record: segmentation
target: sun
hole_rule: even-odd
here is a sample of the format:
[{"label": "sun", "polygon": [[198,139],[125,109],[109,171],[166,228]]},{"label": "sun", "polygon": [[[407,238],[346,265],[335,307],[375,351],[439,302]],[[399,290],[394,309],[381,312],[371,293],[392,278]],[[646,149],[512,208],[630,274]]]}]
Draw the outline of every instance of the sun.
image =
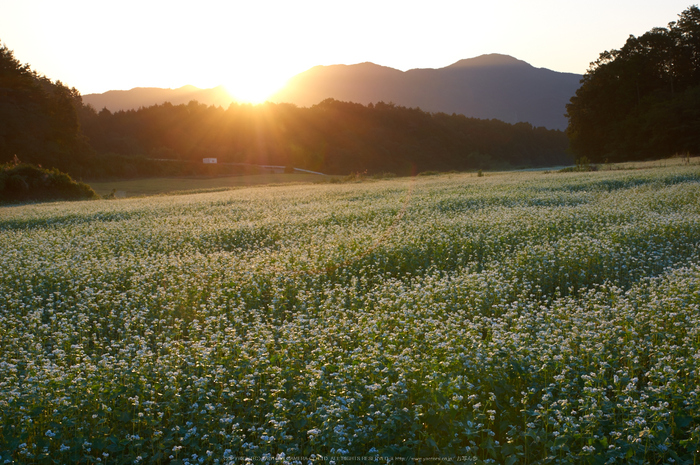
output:
[{"label": "sun", "polygon": [[265,73],[247,74],[237,73],[233,76],[230,76],[224,86],[233,99],[239,102],[255,104],[262,103],[283,87],[286,83],[286,79],[281,79],[272,73]]}]

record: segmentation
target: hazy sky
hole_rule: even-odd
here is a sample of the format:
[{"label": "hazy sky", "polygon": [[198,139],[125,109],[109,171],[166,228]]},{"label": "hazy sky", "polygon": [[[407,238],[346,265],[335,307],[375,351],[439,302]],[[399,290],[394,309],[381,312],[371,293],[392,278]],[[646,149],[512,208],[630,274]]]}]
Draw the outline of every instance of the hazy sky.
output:
[{"label": "hazy sky", "polygon": [[0,38],[22,63],[29,63],[36,71],[77,89],[83,94],[138,87],[178,87],[189,84],[204,88],[225,84],[238,97],[260,100],[280,86],[290,77],[315,65],[351,64],[369,61],[398,69],[441,68],[459,60],[489,53],[508,54],[538,67],[583,74],[602,51],[621,47],[630,34],[640,35],[656,26],[665,26],[693,3],[688,0],[512,0],[491,1],[329,0],[162,1],[140,0],[0,0]]}]

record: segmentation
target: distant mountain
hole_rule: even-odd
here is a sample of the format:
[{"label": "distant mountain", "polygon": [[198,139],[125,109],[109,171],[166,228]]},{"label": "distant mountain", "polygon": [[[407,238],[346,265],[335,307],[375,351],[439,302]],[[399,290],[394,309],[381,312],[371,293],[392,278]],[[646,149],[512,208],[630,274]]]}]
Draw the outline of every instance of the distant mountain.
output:
[{"label": "distant mountain", "polygon": [[405,72],[371,63],[347,65],[317,66],[290,79],[286,87],[268,99],[273,102],[288,102],[303,106],[310,106],[328,98],[365,104],[382,101],[408,107],[418,107],[425,111],[463,114],[467,116],[485,119],[498,119],[509,123],[526,122],[551,129],[566,129],[565,106],[578,88],[582,75],[557,72],[543,68],[536,68],[523,61],[506,55],[491,54],[459,61],[447,67],[438,69],[413,69]]},{"label": "distant mountain", "polygon": [[207,89],[202,89],[189,85],[174,89],[150,88],[136,88],[129,90],[114,90],[99,94],[87,94],[82,96],[83,103],[92,105],[97,111],[106,108],[113,112],[123,110],[136,109],[169,102],[175,105],[186,103],[192,100],[196,100],[207,105],[215,105],[227,108],[234,100],[223,86]]},{"label": "distant mountain", "polygon": [[[455,113],[482,119],[498,119],[509,123],[528,122],[534,126],[543,126],[550,129],[566,129],[565,107],[580,85],[581,75],[557,72],[543,68],[536,68],[525,62],[507,55],[491,54],[459,61],[441,69],[415,69],[403,71],[370,63],[347,65],[317,66],[291,78],[285,87],[267,100],[274,102],[287,102],[308,108],[328,98],[364,104],[383,102],[390,102],[407,107],[417,107],[428,112]],[[208,105],[219,105],[225,108],[234,101],[222,86],[210,89],[200,89],[193,86],[186,86],[178,89],[138,88],[126,91],[109,91],[103,94],[90,94],[83,96],[83,101],[90,104],[98,111],[105,107],[112,111],[146,107],[168,101],[174,104],[188,103],[192,99]]]}]

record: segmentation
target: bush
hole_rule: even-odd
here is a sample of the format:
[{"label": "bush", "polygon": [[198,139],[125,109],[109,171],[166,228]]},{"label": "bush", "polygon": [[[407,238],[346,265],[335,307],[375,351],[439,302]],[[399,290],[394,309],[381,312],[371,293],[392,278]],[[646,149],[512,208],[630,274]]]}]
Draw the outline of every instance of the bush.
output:
[{"label": "bush", "polygon": [[598,166],[591,163],[587,156],[583,156],[576,160],[576,166],[569,167],[559,170],[559,172],[579,172],[598,171]]},{"label": "bush", "polygon": [[13,194],[21,194],[25,192],[29,191],[29,185],[24,177],[16,174],[8,177],[5,183],[5,189],[8,193]]},{"label": "bush", "polygon": [[438,175],[441,173],[438,171],[433,170],[429,170],[418,173],[417,177],[418,176],[431,176]]},{"label": "bush", "polygon": [[21,163],[0,164],[0,202],[10,202],[40,200],[71,200],[100,198],[88,184],[74,181],[68,174],[61,172],[56,168],[49,170],[34,165]]},{"label": "bush", "polygon": [[389,179],[394,178],[398,175],[392,172],[377,172],[379,173],[375,173],[370,177],[373,179]]}]

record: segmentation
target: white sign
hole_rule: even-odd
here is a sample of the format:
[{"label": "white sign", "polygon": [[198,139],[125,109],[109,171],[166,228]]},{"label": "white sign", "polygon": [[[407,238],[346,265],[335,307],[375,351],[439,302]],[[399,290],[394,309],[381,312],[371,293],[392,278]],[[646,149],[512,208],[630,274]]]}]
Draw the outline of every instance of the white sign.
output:
[{"label": "white sign", "polygon": [[216,164],[217,162],[217,158],[203,158],[203,163],[206,164]]}]

